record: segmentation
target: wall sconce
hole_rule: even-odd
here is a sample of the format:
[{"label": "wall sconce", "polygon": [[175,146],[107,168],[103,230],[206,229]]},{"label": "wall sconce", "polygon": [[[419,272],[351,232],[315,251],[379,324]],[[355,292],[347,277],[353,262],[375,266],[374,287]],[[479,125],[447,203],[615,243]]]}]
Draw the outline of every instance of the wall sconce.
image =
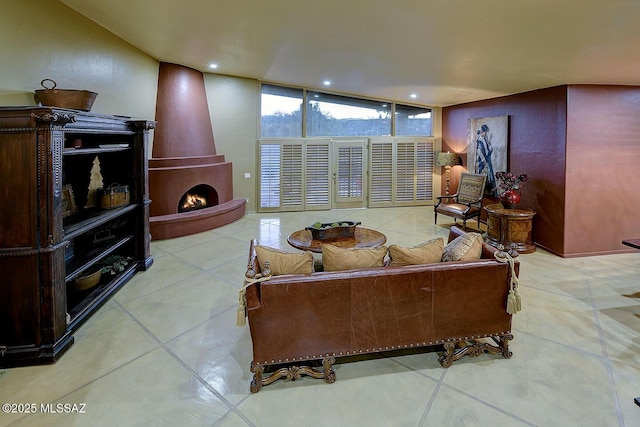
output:
[{"label": "wall sconce", "polygon": [[452,166],[460,164],[459,157],[456,153],[451,153],[449,152],[443,153],[442,152],[438,154],[437,163],[438,166],[445,167],[446,173],[445,171],[446,181],[446,195],[449,195],[450,174],[450,170]]}]

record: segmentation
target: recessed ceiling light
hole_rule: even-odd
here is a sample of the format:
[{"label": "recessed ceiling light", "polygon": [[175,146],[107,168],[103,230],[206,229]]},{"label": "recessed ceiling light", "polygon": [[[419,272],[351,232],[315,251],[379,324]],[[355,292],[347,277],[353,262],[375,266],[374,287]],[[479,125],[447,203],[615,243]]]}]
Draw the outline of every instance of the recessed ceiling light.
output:
[{"label": "recessed ceiling light", "polygon": [[218,64],[212,63],[210,65],[209,63],[209,68],[213,69],[217,69],[218,68]]},{"label": "recessed ceiling light", "polygon": [[323,81],[323,83],[326,87],[327,86],[331,85],[331,81],[327,80]]},{"label": "recessed ceiling light", "polygon": [[417,94],[413,93],[409,95],[411,96],[410,97],[414,99],[417,98]]}]

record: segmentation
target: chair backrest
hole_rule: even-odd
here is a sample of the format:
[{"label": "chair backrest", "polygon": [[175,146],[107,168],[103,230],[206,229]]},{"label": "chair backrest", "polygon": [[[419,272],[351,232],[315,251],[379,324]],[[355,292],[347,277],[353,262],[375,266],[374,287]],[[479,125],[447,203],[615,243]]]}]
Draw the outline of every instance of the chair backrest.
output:
[{"label": "chair backrest", "polygon": [[458,202],[467,203],[475,203],[482,200],[487,179],[487,176],[483,174],[477,174],[462,172],[457,193],[458,194],[457,198]]}]

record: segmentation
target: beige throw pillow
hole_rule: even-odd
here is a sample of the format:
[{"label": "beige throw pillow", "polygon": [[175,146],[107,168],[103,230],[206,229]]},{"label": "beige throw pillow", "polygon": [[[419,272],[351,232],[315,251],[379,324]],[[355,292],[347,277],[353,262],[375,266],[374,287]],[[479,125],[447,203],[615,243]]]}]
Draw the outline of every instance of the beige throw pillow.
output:
[{"label": "beige throw pillow", "polygon": [[296,274],[310,274],[314,272],[314,260],[312,252],[308,251],[300,253],[289,252],[273,248],[267,246],[257,245],[255,247],[256,253],[260,267],[263,269],[266,261],[269,261],[271,271],[273,275]]},{"label": "beige throw pillow", "polygon": [[450,261],[472,260],[481,258],[483,241],[482,236],[478,233],[467,233],[454,239],[445,246],[442,256],[442,262]]},{"label": "beige throw pillow", "polygon": [[388,247],[384,246],[373,249],[362,249],[342,248],[332,245],[326,244],[322,246],[322,258],[324,271],[339,271],[362,268],[380,267],[384,266],[384,259],[388,251]]},{"label": "beige throw pillow", "polygon": [[389,246],[389,254],[391,261],[390,265],[394,266],[411,265],[418,265],[439,262],[442,257],[444,246],[444,240],[441,238],[435,238],[413,247],[403,247],[393,244]]}]

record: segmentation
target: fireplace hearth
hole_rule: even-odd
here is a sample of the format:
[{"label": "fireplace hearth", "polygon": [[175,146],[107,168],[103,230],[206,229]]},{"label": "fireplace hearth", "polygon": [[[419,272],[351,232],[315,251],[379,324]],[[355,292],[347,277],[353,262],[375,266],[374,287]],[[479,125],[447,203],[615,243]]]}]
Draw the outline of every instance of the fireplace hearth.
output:
[{"label": "fireplace hearth", "polygon": [[157,124],[154,135],[152,157],[149,161],[150,224],[151,235],[154,241],[201,232],[230,223],[242,217],[245,212],[245,199],[233,199],[232,178],[232,164],[216,151],[207,102],[203,74],[197,70],[174,64],[160,63],[156,112]]}]

